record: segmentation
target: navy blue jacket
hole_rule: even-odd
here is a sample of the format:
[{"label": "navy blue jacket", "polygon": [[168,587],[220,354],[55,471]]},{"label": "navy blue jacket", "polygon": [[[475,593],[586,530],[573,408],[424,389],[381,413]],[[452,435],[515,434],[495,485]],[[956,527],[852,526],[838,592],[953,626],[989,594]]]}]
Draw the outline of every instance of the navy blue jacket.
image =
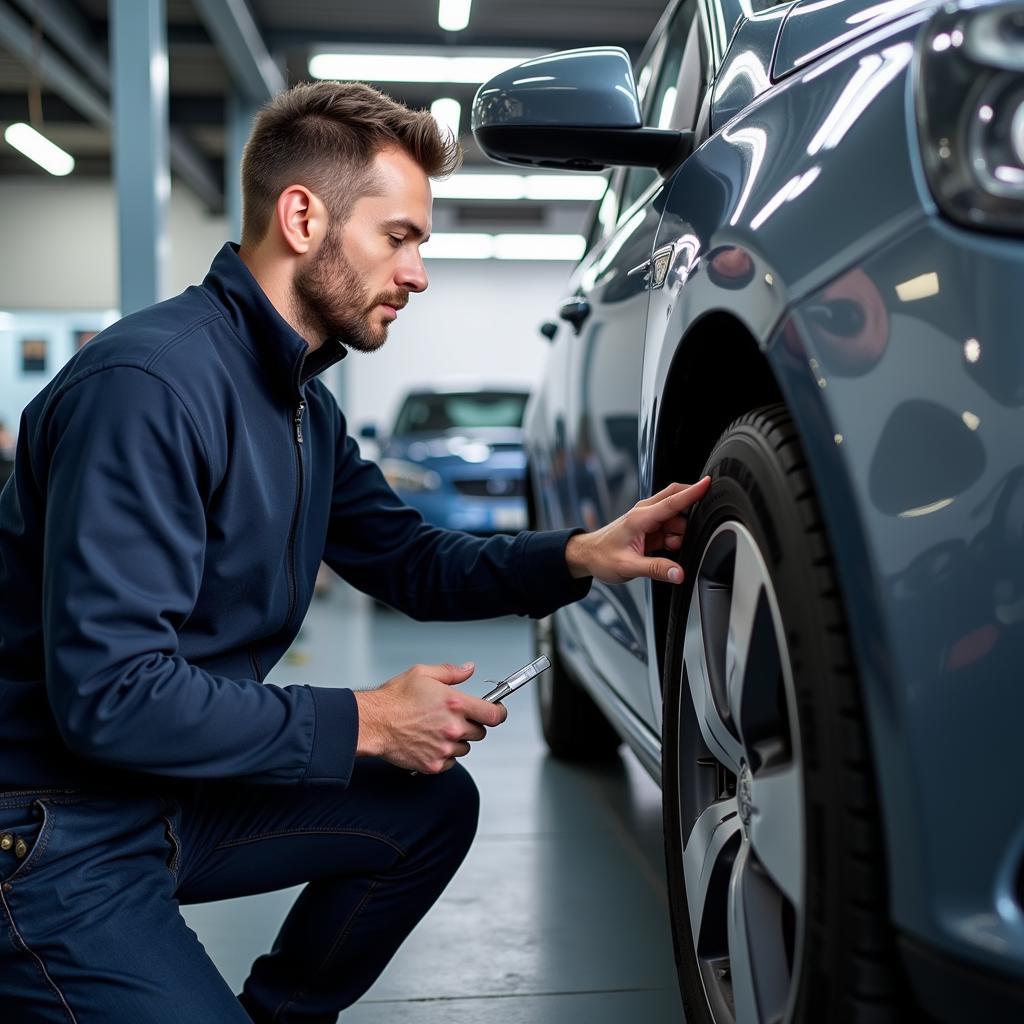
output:
[{"label": "navy blue jacket", "polygon": [[267,783],[347,783],[352,769],[359,720],[351,689],[263,684],[262,679],[292,643],[307,610],[321,559],[363,591],[419,619],[473,619],[512,613],[541,616],[584,595],[590,582],[571,579],[563,555],[569,531],[482,539],[431,527],[396,497],[375,465],[360,458],[337,404],[316,374],[346,354],[335,339],[310,354],[304,340],[280,317],[231,245],[223,247],[202,285],[118,322],[82,348],[27,408],[21,422],[14,474],[0,495],[0,790],[144,784],[151,775],[178,778],[236,777]]}]

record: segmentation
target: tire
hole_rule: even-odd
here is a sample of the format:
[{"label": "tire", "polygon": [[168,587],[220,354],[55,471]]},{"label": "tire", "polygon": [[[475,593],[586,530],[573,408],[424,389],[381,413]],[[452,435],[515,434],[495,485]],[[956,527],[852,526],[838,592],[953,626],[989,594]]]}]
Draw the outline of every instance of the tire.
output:
[{"label": "tire", "polygon": [[912,1021],[899,992],[890,927],[887,921],[883,852],[867,734],[841,603],[825,532],[795,430],[783,405],[759,408],[735,421],[720,438],[706,465],[713,487],[690,515],[682,556],[686,581],[672,595],[667,634],[663,751],[664,826],[672,928],[681,990],[689,1024],[877,1024]]},{"label": "tire", "polygon": [[557,758],[569,761],[608,761],[616,756],[621,740],[592,699],[571,676],[557,649],[554,615],[534,621],[536,653],[548,656],[552,667],[538,676],[536,689],[539,713],[543,734],[551,753]]}]

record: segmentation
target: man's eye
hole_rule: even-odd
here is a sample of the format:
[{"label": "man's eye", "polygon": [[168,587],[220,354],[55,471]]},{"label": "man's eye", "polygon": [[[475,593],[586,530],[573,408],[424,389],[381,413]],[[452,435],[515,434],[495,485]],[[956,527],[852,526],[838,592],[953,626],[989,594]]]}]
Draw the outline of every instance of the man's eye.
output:
[{"label": "man's eye", "polygon": [[404,238],[401,236],[389,235],[389,240],[392,245],[397,248],[404,242]]}]

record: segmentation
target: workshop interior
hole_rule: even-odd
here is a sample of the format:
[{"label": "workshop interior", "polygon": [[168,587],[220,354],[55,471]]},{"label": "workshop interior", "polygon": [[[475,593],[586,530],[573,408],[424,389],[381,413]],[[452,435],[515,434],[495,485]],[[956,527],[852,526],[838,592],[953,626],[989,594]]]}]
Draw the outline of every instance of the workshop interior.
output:
[{"label": "workshop interior", "polygon": [[[280,651],[242,657],[252,687],[368,692],[414,665],[476,665],[455,687],[508,712],[459,762],[479,791],[479,825],[461,867],[370,987],[337,1018],[350,1024],[1010,1024],[1024,1021],[1024,336],[1024,0],[91,0],[0,0],[0,583],[16,588],[2,545],[26,545],[59,410],[32,404],[99,360],[146,310],[197,285],[243,241],[243,157],[259,112],[299,83],[360,82],[431,118],[462,163],[429,183],[430,222],[414,246],[418,279],[391,304],[385,344],[330,359],[279,438],[289,474],[322,442],[308,417],[326,402],[350,461],[336,471],[333,522],[306,544],[289,492],[239,502],[237,549],[260,546],[264,499],[316,576],[311,586],[291,580]],[[348,473],[379,474],[388,500],[358,506],[377,532],[414,521],[444,549],[527,552],[537,532],[596,539],[677,486],[711,478],[708,490],[637,554],[669,560],[683,576],[572,579],[521,578],[522,610],[493,616],[490,592],[468,590],[456,615],[446,581],[413,605],[360,571],[332,570]],[[63,990],[62,966],[35,944],[21,877],[46,870],[46,834],[0,817],[0,992],[7,963],[35,973],[40,1008],[12,1019],[143,1023],[137,1014],[92,1018]],[[181,917],[231,991],[240,991],[303,891],[291,880],[283,888],[180,905]],[[257,606],[251,587],[208,520],[193,570]],[[201,453],[222,427],[238,454],[276,443],[249,415],[212,427],[189,405]],[[6,608],[21,601],[10,588],[0,608],[0,692],[30,685]],[[46,588],[24,593],[49,670],[62,660]],[[176,489],[150,539],[159,546],[199,508]],[[167,636],[204,610],[200,600],[160,615]],[[80,569],[56,564],[41,542],[38,557],[54,587]],[[106,599],[103,580],[66,600],[69,610]],[[58,823],[74,782],[40,798]],[[52,483],[45,531],[70,512]],[[0,779],[0,811],[27,787],[13,777]],[[89,433],[103,417],[83,412],[72,429]],[[23,742],[11,723],[0,731],[8,750]],[[410,550],[407,572],[433,579]],[[154,447],[185,445],[186,426]],[[432,783],[419,767],[402,784]]]}]

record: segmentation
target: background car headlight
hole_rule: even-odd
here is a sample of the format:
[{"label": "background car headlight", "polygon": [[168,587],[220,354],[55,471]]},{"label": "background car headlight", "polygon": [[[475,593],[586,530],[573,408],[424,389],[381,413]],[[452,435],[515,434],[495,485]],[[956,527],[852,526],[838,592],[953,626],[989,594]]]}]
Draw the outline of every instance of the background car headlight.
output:
[{"label": "background car headlight", "polygon": [[398,459],[386,458],[381,461],[380,467],[389,485],[394,489],[410,492],[437,490],[441,485],[441,477],[435,471],[427,469],[410,462]]},{"label": "background car headlight", "polygon": [[964,10],[945,10],[932,20],[918,41],[917,108],[923,159],[929,185],[941,209],[963,224],[1002,231],[1024,230],[1024,2]]}]

